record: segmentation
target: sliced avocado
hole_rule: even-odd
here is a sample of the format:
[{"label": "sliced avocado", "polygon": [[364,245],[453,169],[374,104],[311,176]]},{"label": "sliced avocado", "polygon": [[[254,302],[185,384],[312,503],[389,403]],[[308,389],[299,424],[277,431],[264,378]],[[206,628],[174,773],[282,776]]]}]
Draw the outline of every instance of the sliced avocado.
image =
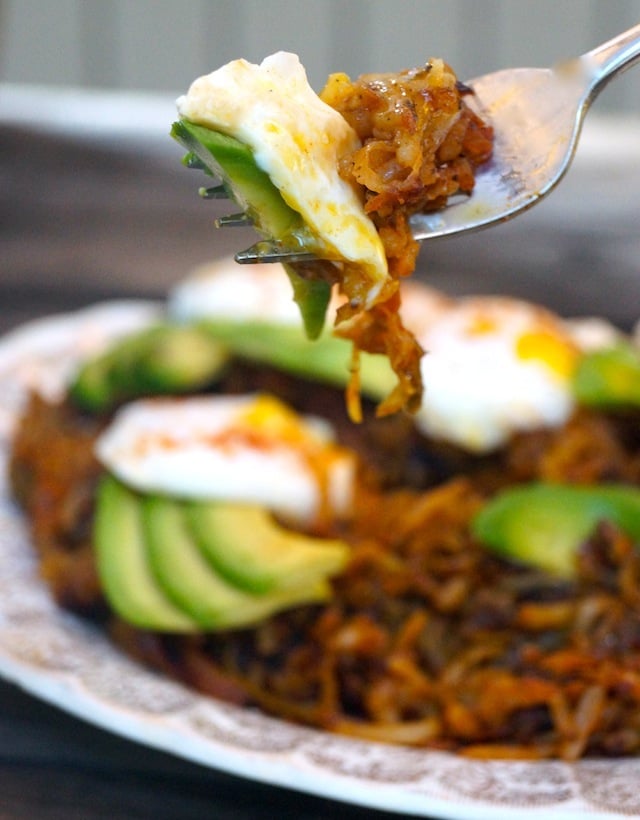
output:
[{"label": "sliced avocado", "polygon": [[118,401],[115,397],[110,378],[112,366],[111,358],[105,354],[89,360],[82,365],[69,389],[69,396],[76,405],[85,411],[99,413],[113,406]]},{"label": "sliced avocado", "polygon": [[144,390],[154,393],[168,393],[190,391],[210,383],[221,374],[228,360],[228,354],[222,346],[214,342],[209,334],[204,333],[196,326],[167,324],[150,334],[146,351],[142,351],[136,369],[135,378]]},{"label": "sliced avocado", "polygon": [[90,412],[105,412],[120,402],[145,395],[180,393],[195,390],[213,382],[221,374],[228,359],[226,351],[212,336],[198,327],[164,324],[151,327],[118,341],[104,353],[90,360],[83,365],[70,388],[70,396],[81,408]]},{"label": "sliced avocado", "polygon": [[[352,346],[349,341],[324,333],[315,342],[307,338],[301,328],[295,326],[256,321],[238,322],[226,320],[206,320],[202,325],[214,338],[231,352],[254,362],[267,364],[298,376],[310,378],[339,387],[345,387],[349,381]],[[396,380],[387,357],[380,355],[362,354],[360,358],[360,377],[362,394],[374,400],[381,400],[395,387]]]},{"label": "sliced avocado", "polygon": [[[302,318],[304,330],[308,339],[317,340],[322,333],[325,323],[327,310],[331,297],[331,287],[327,280],[316,278],[307,278],[300,275],[295,265],[285,264],[283,266],[291,284],[293,292],[293,298],[298,307]],[[319,265],[330,263],[318,262]]]},{"label": "sliced avocado", "polygon": [[[257,231],[264,237],[275,239],[290,248],[296,248],[313,253],[318,249],[318,243],[300,214],[289,206],[266,172],[257,165],[253,151],[248,145],[230,136],[196,124],[181,118],[172,125],[171,135],[189,151],[184,161],[190,167],[203,167],[209,174],[220,178],[229,195],[250,218]],[[330,297],[330,286],[322,275],[308,277],[300,275],[296,265],[284,264],[285,269],[293,286],[294,298],[300,309],[304,325],[309,338],[316,338],[322,330]],[[318,271],[329,263],[317,261]]]},{"label": "sliced avocado", "polygon": [[194,502],[185,504],[186,518],[190,533],[202,552],[219,574],[236,586],[250,592],[262,594],[308,586],[320,578],[326,578],[339,572],[346,563],[350,551],[343,541],[317,538],[288,530],[278,524],[268,510],[257,506],[214,502],[206,503]]},{"label": "sliced avocado", "polygon": [[301,216],[287,204],[267,173],[257,166],[252,149],[246,144],[226,134],[181,119],[172,125],[171,136],[197,157],[205,168],[214,176],[220,178],[229,194],[252,220],[257,230],[264,235],[282,240],[291,237],[312,240]]},{"label": "sliced avocado", "polygon": [[114,611],[129,623],[142,628],[170,632],[192,632],[200,629],[196,622],[172,603],[159,587],[148,565],[145,542],[142,528],[140,498],[113,477],[108,476],[101,480],[98,492],[94,532],[94,540],[98,570],[105,596]]},{"label": "sliced avocado", "polygon": [[485,505],[473,521],[472,532],[481,543],[503,556],[527,564],[532,564],[559,576],[572,577],[575,573],[575,558],[580,545],[591,536],[599,522],[610,521],[631,537],[640,541],[640,488],[619,485],[582,486],[545,483],[536,483],[503,491]]},{"label": "sliced avocado", "polygon": [[574,378],[574,391],[579,404],[600,407],[640,406],[640,350],[628,342],[621,342],[611,347],[585,353],[579,362]]},{"label": "sliced avocado", "polygon": [[204,629],[240,628],[256,623],[278,611],[298,605],[326,600],[331,591],[326,580],[316,580],[289,590],[262,595],[252,595],[233,586],[215,571],[196,545],[187,527],[183,507],[179,501],[159,496],[146,496],[143,503],[143,517],[145,537],[149,559],[158,584],[175,603]]}]

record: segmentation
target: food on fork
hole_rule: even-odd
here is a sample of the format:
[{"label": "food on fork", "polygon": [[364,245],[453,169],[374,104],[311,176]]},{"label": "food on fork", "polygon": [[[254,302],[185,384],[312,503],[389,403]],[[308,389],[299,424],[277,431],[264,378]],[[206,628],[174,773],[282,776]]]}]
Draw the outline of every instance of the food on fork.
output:
[{"label": "food on fork", "polygon": [[336,314],[336,332],[352,340],[354,347],[353,374],[346,401],[353,419],[359,419],[358,351],[386,354],[399,382],[378,407],[381,415],[418,407],[422,390],[419,362],[423,350],[400,320],[398,279],[413,272],[418,246],[411,238],[407,218],[412,212],[444,207],[451,195],[472,191],[475,167],[491,156],[491,130],[465,105],[465,92],[449,67],[436,58],[417,70],[394,74],[364,76],[353,83],[344,75],[333,75],[319,98],[310,87],[297,56],[280,51],[256,65],[238,59],[195,81],[177,104],[181,120],[174,125],[173,135],[188,148],[187,163],[201,167],[221,179],[227,193],[251,219],[258,231],[282,249],[311,257],[298,262],[293,255],[285,264],[310,337],[319,335],[333,284],[337,284],[344,299]]}]

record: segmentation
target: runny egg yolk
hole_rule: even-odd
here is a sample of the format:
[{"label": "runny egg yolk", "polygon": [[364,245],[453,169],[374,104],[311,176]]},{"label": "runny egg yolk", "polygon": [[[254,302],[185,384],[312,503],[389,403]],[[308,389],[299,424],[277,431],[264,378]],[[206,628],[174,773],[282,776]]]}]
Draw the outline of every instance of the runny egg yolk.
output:
[{"label": "runny egg yolk", "polygon": [[[571,377],[577,365],[580,353],[576,346],[563,329],[551,319],[549,314],[531,306],[527,306],[527,310],[534,310],[527,323],[531,327],[515,336],[515,355],[523,362],[532,361],[544,364],[553,373],[563,380]],[[495,334],[499,336],[505,324],[504,318],[497,314],[483,313],[481,309],[472,316],[466,331],[470,337]],[[507,308],[507,300],[501,300],[503,311]],[[539,316],[533,315],[539,312]]]},{"label": "runny egg yolk", "polygon": [[533,330],[522,334],[516,342],[516,354],[521,361],[535,360],[545,364],[550,370],[563,380],[570,378],[573,374],[577,365],[580,354],[577,348],[563,336],[549,330]]}]

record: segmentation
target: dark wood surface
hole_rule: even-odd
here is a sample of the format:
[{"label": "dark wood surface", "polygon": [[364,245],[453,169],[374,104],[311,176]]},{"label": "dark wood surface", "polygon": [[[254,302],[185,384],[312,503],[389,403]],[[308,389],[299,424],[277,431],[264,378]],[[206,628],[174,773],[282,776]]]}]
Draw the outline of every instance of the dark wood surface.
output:
[{"label": "dark wood surface", "polygon": [[[200,200],[195,192],[202,179],[180,167],[178,146],[148,155],[131,145],[79,143],[6,128],[0,130],[0,330],[6,330],[28,319],[123,295],[161,297],[171,285],[195,265],[252,243],[252,233],[240,229],[214,233],[212,221],[226,206]],[[0,820],[90,820],[120,818],[152,820],[219,818],[380,818],[393,816],[269,787],[213,771],[152,751],[83,723],[24,694],[11,685],[0,683]],[[502,291],[549,303],[566,313],[607,313],[621,325],[630,326],[640,313],[638,209],[608,223],[601,197],[593,201],[601,216],[590,222],[523,217],[510,225],[463,240],[451,240],[423,249],[419,271],[435,285],[455,293]],[[573,195],[585,197],[576,180]]]},{"label": "dark wood surface", "polygon": [[202,820],[206,818],[244,820],[305,817],[313,820],[334,817],[356,820],[394,818],[393,814],[367,810],[256,783],[207,769],[140,746],[88,725],[34,699],[8,684],[0,684],[0,820],[139,820]]}]

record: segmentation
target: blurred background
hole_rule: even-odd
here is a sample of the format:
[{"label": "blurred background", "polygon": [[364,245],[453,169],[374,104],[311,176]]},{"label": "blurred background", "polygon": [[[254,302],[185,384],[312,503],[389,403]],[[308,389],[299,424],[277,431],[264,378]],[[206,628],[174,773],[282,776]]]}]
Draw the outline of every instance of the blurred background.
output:
[{"label": "blurred background", "polygon": [[[299,53],[314,87],[320,90],[329,72],[341,70],[351,74],[416,66],[431,56],[445,57],[462,80],[506,66],[550,65],[590,49],[640,21],[640,0],[363,0],[10,0],[0,0],[0,324],[5,327],[28,315],[81,304],[112,295],[161,295],[193,266],[251,244],[251,232],[213,230],[213,218],[230,206],[200,201],[196,192],[202,180],[180,166],[181,150],[168,136],[177,97],[197,77],[240,55],[256,62],[279,48]],[[621,325],[630,326],[640,314],[640,71],[639,66],[620,77],[595,101],[574,166],[565,182],[546,201],[512,223],[475,236],[429,244],[422,250],[419,273],[449,292],[500,291],[545,301],[567,313],[607,313]]]},{"label": "blurred background", "polygon": [[[631,26],[640,19],[639,0],[394,0],[227,0],[2,0],[0,75],[5,82],[65,85],[89,88],[179,92],[186,89],[193,78],[241,55],[254,62],[279,48],[299,53],[313,86],[319,90],[329,72],[341,70],[351,74],[384,70],[396,70],[421,64],[430,56],[444,56],[463,79],[503,67],[519,65],[549,65],[564,57],[577,55]],[[603,104],[610,109],[640,105],[640,80],[622,80]]]}]

